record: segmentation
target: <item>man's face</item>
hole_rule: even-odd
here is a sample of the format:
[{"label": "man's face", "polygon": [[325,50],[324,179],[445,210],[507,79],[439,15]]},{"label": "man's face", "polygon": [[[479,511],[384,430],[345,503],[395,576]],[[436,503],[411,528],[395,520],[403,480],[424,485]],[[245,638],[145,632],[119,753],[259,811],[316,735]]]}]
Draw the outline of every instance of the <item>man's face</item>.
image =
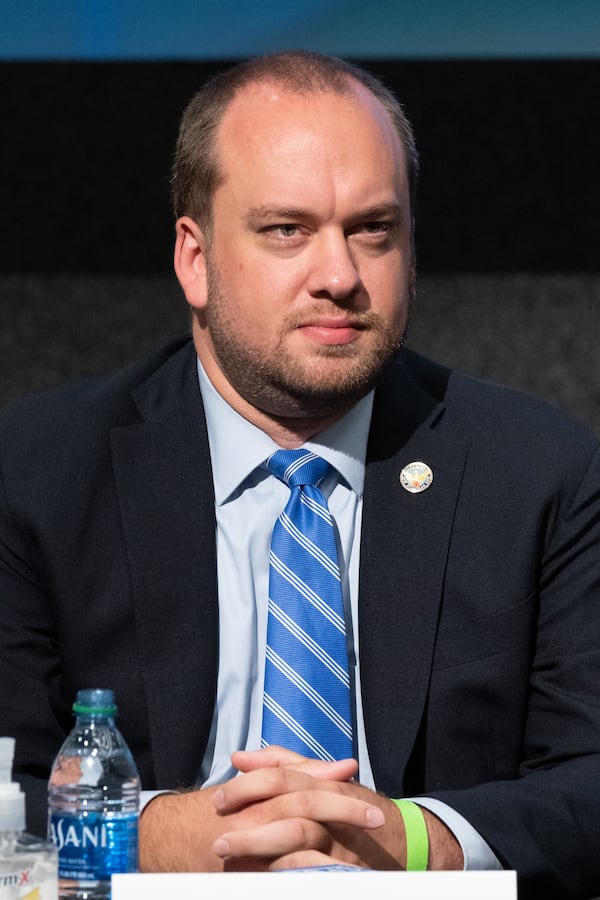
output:
[{"label": "man's face", "polygon": [[406,326],[413,265],[409,196],[404,153],[394,129],[376,100],[360,86],[348,94],[295,94],[273,84],[257,84],[240,91],[226,111],[217,135],[217,148],[223,180],[213,197],[211,242],[205,247],[206,294],[196,306],[195,340],[199,356],[217,389],[231,402],[232,395],[275,418],[335,415],[350,407],[370,389],[402,341]]}]

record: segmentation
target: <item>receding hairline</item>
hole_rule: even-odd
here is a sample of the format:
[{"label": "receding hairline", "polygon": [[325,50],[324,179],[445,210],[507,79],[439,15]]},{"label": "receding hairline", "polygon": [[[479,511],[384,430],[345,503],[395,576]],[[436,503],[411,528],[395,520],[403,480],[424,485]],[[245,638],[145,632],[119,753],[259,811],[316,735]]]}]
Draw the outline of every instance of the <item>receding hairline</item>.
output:
[{"label": "receding hairline", "polygon": [[305,50],[296,50],[269,54],[244,60],[236,65],[218,73],[210,79],[206,86],[218,85],[221,90],[225,87],[230,99],[247,86],[272,81],[299,93],[312,93],[322,91],[345,92],[349,79],[362,83],[375,94],[381,89],[389,91],[381,81],[365,69],[338,57]]},{"label": "receding hairline", "polygon": [[[367,70],[339,58],[306,51],[290,51],[251,59],[218,73],[193,97],[183,114],[172,175],[173,198],[176,215],[202,213],[206,225],[210,225],[212,197],[222,178],[218,156],[219,135],[223,121],[231,105],[250,89],[266,86],[299,96],[326,94],[350,97],[354,95],[373,101],[400,142],[409,180],[411,209],[413,208],[419,165],[413,131],[402,105],[391,90],[379,79]],[[194,154],[191,146],[205,132],[200,141],[203,147],[204,167],[203,186],[196,181],[201,171],[193,161]]]},{"label": "receding hairline", "polygon": [[287,96],[305,98],[337,97],[350,100],[355,97],[358,104],[364,102],[366,110],[372,109],[387,125],[394,136],[398,141],[406,159],[406,147],[391,115],[379,98],[365,85],[351,75],[344,77],[344,82],[334,86],[328,83],[314,87],[299,88],[282,80],[267,76],[251,81],[239,86],[224,107],[213,135],[213,152],[217,153],[221,132],[229,115],[235,112],[235,106],[244,102],[252,102],[252,92],[264,90],[265,94],[272,93],[274,99]]}]

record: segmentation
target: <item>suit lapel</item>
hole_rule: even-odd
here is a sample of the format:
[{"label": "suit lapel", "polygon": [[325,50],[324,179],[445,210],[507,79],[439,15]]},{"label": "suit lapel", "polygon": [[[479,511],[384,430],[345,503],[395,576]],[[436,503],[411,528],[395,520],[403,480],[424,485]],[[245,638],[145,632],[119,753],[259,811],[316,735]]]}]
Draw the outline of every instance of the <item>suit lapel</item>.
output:
[{"label": "suit lapel", "polygon": [[[370,759],[377,789],[391,796],[401,796],[409,786],[406,771],[425,708],[452,524],[466,456],[466,447],[461,439],[445,430],[442,405],[418,384],[403,364],[395,367],[376,394],[367,458],[363,513],[359,599],[359,635],[364,717]],[[409,462],[425,461],[435,474],[432,486],[420,493],[411,494],[400,486],[399,473]]]},{"label": "suit lapel", "polygon": [[130,566],[135,603],[138,651],[148,708],[156,783],[164,788],[196,780],[211,722],[216,686],[218,639],[214,498],[208,445],[193,348],[187,346],[138,388],[133,395],[143,421],[113,430],[111,435],[115,476]]}]

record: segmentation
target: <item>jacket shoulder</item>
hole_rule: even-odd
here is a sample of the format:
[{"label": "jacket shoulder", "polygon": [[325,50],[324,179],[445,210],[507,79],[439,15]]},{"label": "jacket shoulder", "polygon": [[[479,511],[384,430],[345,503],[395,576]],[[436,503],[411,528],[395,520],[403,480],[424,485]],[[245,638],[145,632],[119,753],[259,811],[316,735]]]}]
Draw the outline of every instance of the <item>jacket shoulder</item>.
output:
[{"label": "jacket shoulder", "polygon": [[4,447],[35,436],[56,434],[89,429],[93,431],[114,425],[127,424],[139,417],[132,395],[138,387],[154,377],[164,377],[167,382],[179,371],[188,368],[193,357],[193,345],[188,335],[160,346],[114,373],[104,376],[82,379],[27,396],[12,402],[0,410],[0,442]]},{"label": "jacket shoulder", "polygon": [[127,401],[132,391],[166,367],[175,369],[179,363],[186,365],[192,346],[191,338],[186,335],[161,345],[118,371],[105,375],[86,378],[70,382],[14,400],[0,411],[0,430],[30,421],[37,427],[46,419],[71,417],[88,409],[99,410],[104,407],[115,412],[121,407],[128,409]]},{"label": "jacket shoulder", "polygon": [[529,452],[543,456],[546,452],[583,455],[592,454],[599,446],[598,438],[588,426],[572,417],[555,405],[514,388],[489,381],[437,363],[412,351],[403,351],[400,365],[419,386],[438,403],[438,423],[440,427],[453,430],[469,442],[482,442],[498,449],[503,446],[515,452]]}]

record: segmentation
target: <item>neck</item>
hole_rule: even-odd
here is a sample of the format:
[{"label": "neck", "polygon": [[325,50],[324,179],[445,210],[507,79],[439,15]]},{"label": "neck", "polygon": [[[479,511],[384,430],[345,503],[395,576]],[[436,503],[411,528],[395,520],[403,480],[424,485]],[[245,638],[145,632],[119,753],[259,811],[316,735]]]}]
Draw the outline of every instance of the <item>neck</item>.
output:
[{"label": "neck", "polygon": [[284,449],[295,449],[340,419],[348,412],[350,407],[340,405],[335,413],[318,415],[288,416],[273,413],[255,406],[238,393],[224,376],[214,357],[198,352],[199,357],[205,372],[213,387],[220,395],[237,413],[266,434],[279,446]]}]

